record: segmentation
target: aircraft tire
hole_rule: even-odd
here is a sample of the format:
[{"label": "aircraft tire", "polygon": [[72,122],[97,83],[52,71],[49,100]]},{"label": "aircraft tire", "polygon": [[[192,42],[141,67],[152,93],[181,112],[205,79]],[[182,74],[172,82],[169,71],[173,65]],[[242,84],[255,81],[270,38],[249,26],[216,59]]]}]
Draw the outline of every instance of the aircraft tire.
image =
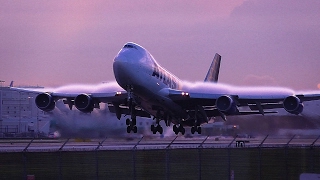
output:
[{"label": "aircraft tire", "polygon": [[179,130],[175,124],[173,127],[173,130],[177,136],[178,132],[179,134]]},{"label": "aircraft tire", "polygon": [[200,128],[199,126],[197,129],[198,134],[201,134],[202,130],[201,126]]},{"label": "aircraft tire", "polygon": [[157,129],[160,134],[163,134],[163,128],[160,126],[159,125]]},{"label": "aircraft tire", "polygon": [[126,120],[126,125],[129,126],[130,124],[130,119],[128,117]]},{"label": "aircraft tire", "polygon": [[137,126],[134,126],[133,128],[133,132],[136,133],[137,133]]},{"label": "aircraft tire", "polygon": [[180,131],[183,136],[185,133],[185,128],[182,126],[178,127],[180,128]]},{"label": "aircraft tire", "polygon": [[181,134],[184,135],[185,133],[185,129],[182,129],[182,130]]},{"label": "aircraft tire", "polygon": [[195,127],[193,125],[191,128],[191,133],[194,134],[195,132]]},{"label": "aircraft tire", "polygon": [[127,133],[130,133],[131,131],[131,126],[127,126]]}]

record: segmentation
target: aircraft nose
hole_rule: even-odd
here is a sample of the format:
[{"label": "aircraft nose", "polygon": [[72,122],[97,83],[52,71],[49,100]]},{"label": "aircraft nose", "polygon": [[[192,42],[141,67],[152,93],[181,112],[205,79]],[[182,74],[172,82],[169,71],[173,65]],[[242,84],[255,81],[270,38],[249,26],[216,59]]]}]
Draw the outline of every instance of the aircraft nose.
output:
[{"label": "aircraft nose", "polygon": [[122,53],[120,53],[114,58],[114,62],[128,62],[128,59],[126,55]]},{"label": "aircraft nose", "polygon": [[128,62],[126,57],[117,57],[114,59],[113,66],[113,70],[115,78],[117,82],[121,87],[125,88],[128,83],[129,85],[130,81],[130,64]]}]

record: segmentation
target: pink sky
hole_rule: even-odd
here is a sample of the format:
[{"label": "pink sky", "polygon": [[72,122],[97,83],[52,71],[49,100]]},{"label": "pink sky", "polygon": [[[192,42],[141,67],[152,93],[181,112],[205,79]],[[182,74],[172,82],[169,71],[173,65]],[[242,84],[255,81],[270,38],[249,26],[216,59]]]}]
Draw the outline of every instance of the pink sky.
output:
[{"label": "pink sky", "polygon": [[112,60],[125,42],[132,41],[138,43],[149,50],[158,62],[181,79],[191,81],[202,81],[216,51],[222,55],[222,61],[219,80],[224,83],[236,85],[269,85],[282,86],[300,90],[308,89],[313,90],[320,87],[320,20],[320,1],[316,0],[302,1],[280,0],[259,0],[209,1],[153,1],[142,0],[130,1],[107,1],[103,0],[89,1],[53,1],[34,0],[30,1],[0,1],[0,80],[5,80],[7,85],[12,80],[18,85],[58,86],[77,83],[90,84],[105,81],[115,81],[112,69]]}]

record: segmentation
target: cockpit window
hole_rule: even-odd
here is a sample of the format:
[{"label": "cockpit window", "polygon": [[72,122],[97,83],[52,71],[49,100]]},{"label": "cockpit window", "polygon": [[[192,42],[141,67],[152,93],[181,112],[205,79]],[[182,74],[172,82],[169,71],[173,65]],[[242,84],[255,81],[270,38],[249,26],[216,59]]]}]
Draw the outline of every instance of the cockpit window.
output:
[{"label": "cockpit window", "polygon": [[126,48],[133,48],[138,49],[133,45],[127,44],[123,47]]}]

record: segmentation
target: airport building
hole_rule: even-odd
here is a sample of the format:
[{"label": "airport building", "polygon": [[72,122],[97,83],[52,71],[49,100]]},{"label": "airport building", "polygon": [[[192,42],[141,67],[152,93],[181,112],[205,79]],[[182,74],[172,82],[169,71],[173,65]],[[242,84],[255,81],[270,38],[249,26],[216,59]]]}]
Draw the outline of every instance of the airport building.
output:
[{"label": "airport building", "polygon": [[[0,87],[0,137],[19,137],[36,136],[41,134],[46,136],[49,132],[50,120],[50,116],[36,107],[34,100],[37,94],[28,92],[18,91],[12,90],[8,87]],[[35,87],[29,87],[27,88],[35,88]],[[42,87],[36,87],[37,89]]]}]

